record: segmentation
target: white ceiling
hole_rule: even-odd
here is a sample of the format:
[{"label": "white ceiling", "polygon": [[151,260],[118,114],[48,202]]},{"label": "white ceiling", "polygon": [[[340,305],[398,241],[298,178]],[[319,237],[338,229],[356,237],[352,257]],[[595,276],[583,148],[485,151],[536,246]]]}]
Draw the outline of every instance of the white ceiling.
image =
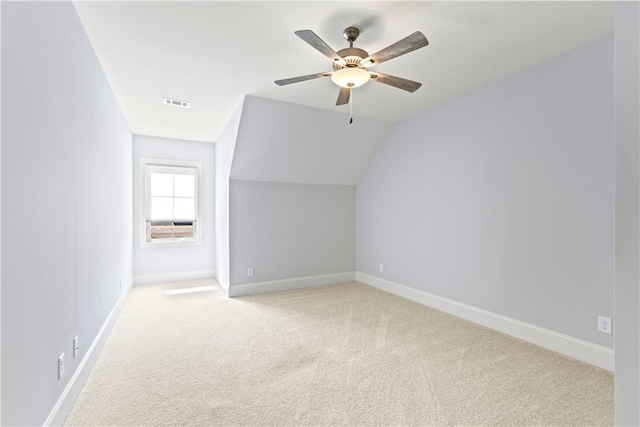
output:
[{"label": "white ceiling", "polygon": [[[134,133],[200,141],[215,142],[243,95],[252,95],[344,112],[348,106],[335,107],[338,88],[327,78],[278,87],[273,80],[331,70],[331,62],[292,33],[297,29],[311,29],[336,50],[348,46],[342,35],[343,29],[352,25],[361,26],[362,32],[355,45],[373,53],[417,30],[422,31],[430,41],[429,46],[379,65],[374,70],[422,82],[424,86],[412,94],[374,82],[353,90],[354,115],[394,122],[595,40],[613,32],[613,1],[487,2],[481,1],[459,2],[344,2],[204,2],[115,1],[111,2],[75,2],[76,8]],[[163,96],[192,102],[190,110],[162,105]]]}]

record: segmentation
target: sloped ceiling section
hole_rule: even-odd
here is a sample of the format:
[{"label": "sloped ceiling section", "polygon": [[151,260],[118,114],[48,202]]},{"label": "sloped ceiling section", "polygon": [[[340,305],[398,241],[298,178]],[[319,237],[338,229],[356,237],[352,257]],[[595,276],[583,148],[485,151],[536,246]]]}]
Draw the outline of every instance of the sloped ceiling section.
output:
[{"label": "sloped ceiling section", "polygon": [[371,160],[375,152],[391,128],[391,123],[355,116],[353,123],[349,124],[348,110],[337,112],[285,102],[251,96],[246,96],[244,104],[231,172],[231,179],[257,181],[315,184],[355,185]]}]

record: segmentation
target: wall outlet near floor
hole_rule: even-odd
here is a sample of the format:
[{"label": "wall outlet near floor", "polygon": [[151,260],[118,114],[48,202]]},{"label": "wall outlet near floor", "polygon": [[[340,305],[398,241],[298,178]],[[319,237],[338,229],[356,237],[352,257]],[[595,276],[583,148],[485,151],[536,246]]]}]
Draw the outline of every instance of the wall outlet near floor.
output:
[{"label": "wall outlet near floor", "polygon": [[604,333],[608,334],[612,334],[612,322],[611,318],[606,317],[602,316],[598,316],[598,331]]},{"label": "wall outlet near floor", "polygon": [[247,268],[247,277],[253,277],[254,275],[254,270],[251,266],[251,268]]},{"label": "wall outlet near floor", "polygon": [[58,361],[58,380],[59,380],[63,377],[64,373],[65,366],[64,365],[64,353],[63,353],[59,356]]},{"label": "wall outlet near floor", "polygon": [[73,344],[74,344],[73,357],[76,357],[79,352],[79,337],[78,335],[74,337]]},{"label": "wall outlet near floor", "polygon": [[384,272],[384,266],[381,262],[379,265],[379,272]]}]

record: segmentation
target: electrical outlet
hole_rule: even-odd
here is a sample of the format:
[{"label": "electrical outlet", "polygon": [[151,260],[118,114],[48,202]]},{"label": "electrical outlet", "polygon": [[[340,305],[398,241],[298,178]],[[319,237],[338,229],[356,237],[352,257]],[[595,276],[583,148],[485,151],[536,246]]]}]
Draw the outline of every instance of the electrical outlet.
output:
[{"label": "electrical outlet", "polygon": [[122,278],[120,278],[119,283],[119,288],[122,289]]},{"label": "electrical outlet", "polygon": [[251,268],[247,268],[247,277],[253,277],[254,275],[254,270],[251,266]]},{"label": "electrical outlet", "polygon": [[612,334],[612,322],[611,318],[606,317],[602,316],[598,316],[598,331],[604,333],[608,334]]},{"label": "electrical outlet", "polygon": [[63,353],[59,356],[58,361],[58,380],[59,380],[63,377],[64,373],[65,366],[64,363],[64,353]]},{"label": "electrical outlet", "polygon": [[75,336],[77,337],[74,337],[74,342],[73,340],[74,347],[73,356],[76,357],[79,352],[79,336]]},{"label": "electrical outlet", "polygon": [[379,266],[379,272],[384,272],[384,267],[382,263],[380,263]]}]

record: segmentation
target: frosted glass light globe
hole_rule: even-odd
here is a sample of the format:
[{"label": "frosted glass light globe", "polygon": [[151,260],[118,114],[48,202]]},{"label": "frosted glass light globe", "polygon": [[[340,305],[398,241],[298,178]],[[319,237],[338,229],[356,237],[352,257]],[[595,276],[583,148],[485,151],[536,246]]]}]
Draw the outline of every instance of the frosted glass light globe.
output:
[{"label": "frosted glass light globe", "polygon": [[370,78],[370,74],[365,70],[360,68],[350,67],[352,68],[343,68],[334,72],[331,76],[332,81],[339,86],[346,88],[351,88],[360,86],[366,83]]}]

